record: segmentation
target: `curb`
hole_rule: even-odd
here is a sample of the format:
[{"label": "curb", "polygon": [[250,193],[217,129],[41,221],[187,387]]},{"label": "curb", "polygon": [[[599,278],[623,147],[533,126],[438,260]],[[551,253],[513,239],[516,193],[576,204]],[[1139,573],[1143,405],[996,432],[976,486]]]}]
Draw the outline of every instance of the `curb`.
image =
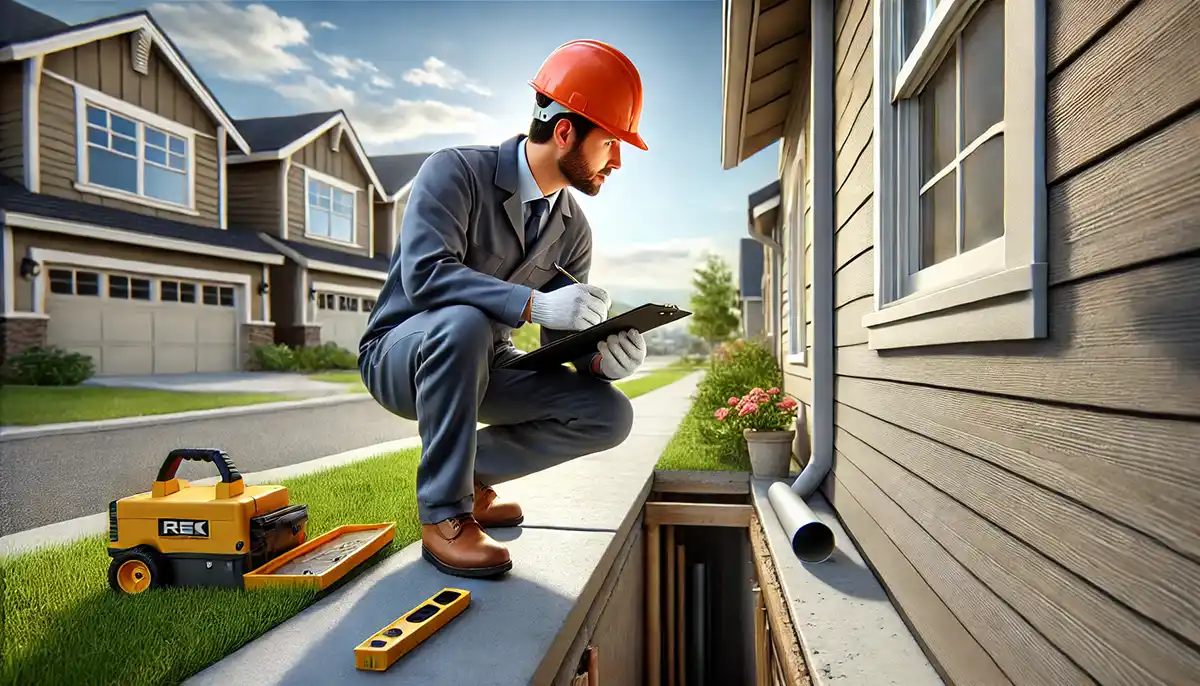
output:
[{"label": "curb", "polygon": [[[44,547],[69,543],[89,536],[107,533],[108,527],[108,516],[107,511],[46,525],[0,537],[0,558],[17,555]],[[420,436],[415,436],[372,445],[292,465],[242,475],[246,485],[272,483],[359,461],[380,455],[421,446]],[[191,485],[203,486],[217,483],[220,477],[213,476],[189,481]]]},{"label": "curb", "polygon": [[[103,512],[33,528],[0,537],[0,558],[21,554],[45,547],[69,543],[93,535],[105,534],[108,529],[108,513]],[[291,465],[243,474],[246,485],[272,483],[363,460],[383,454],[421,446],[420,436],[406,438],[367,446]],[[695,372],[639,397],[635,401],[666,390],[695,376]],[[291,406],[320,404],[334,404],[330,398],[322,398],[323,403],[303,402],[270,403],[279,410],[281,405]],[[194,485],[211,485],[219,481],[218,476],[188,481]],[[210,410],[161,416],[168,417],[181,417],[185,415],[199,415],[214,416]],[[653,412],[641,416],[643,420],[656,418]],[[370,400],[370,394],[354,394]],[[0,438],[0,442],[14,438],[6,436]],[[348,400],[339,396],[335,399],[344,402]],[[79,423],[80,424],[96,424],[105,422]],[[477,429],[486,425],[479,423]],[[194,418],[190,416],[179,421]]]},{"label": "curb", "polygon": [[335,395],[297,400],[266,403],[172,413],[146,415],[111,419],[50,424],[24,427],[0,427],[0,442],[29,439],[51,436],[110,431],[152,425],[161,425],[222,417],[257,414],[373,400],[369,393],[344,393]]}]

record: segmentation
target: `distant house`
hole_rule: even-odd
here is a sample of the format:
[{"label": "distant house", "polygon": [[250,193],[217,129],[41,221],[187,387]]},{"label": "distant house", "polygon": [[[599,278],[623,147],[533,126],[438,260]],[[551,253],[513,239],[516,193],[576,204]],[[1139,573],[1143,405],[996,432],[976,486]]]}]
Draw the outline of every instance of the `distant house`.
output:
[{"label": "distant house", "polygon": [[1194,0],[1043,1],[725,0],[722,161],[727,170],[778,143],[778,183],[751,199],[748,232],[767,247],[767,328],[774,328],[788,392],[803,400],[812,429],[812,464],[831,465],[821,489],[948,684],[1194,683],[1200,671],[1200,526],[1200,243],[1200,8]]},{"label": "distant house", "polygon": [[411,181],[428,153],[368,157],[348,118],[341,110],[233,120],[147,12],[132,12],[73,27],[11,0],[0,0],[0,224],[2,228],[3,310],[0,320],[0,360],[33,345],[51,345],[92,355],[100,375],[219,372],[245,368],[254,346],[276,342],[299,346],[331,342],[354,352],[386,275]]},{"label": "distant house", "polygon": [[748,338],[757,338],[764,334],[764,316],[762,292],[763,272],[763,245],[749,238],[740,240],[739,271],[738,275],[741,329],[741,334]]},{"label": "distant house", "polygon": [[233,371],[243,366],[253,345],[274,340],[274,329],[266,293],[271,281],[269,272],[285,259],[253,233],[235,230],[230,226],[228,154],[251,151],[239,128],[147,12],[131,12],[73,27],[10,0],[0,0],[0,261],[3,274],[2,357],[34,345],[53,345],[90,354],[102,375]]}]

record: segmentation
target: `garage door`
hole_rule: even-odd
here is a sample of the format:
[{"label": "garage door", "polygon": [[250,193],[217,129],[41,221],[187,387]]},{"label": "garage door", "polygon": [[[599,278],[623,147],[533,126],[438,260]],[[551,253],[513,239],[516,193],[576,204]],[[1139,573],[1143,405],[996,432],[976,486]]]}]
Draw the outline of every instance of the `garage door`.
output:
[{"label": "garage door", "polygon": [[374,299],[333,293],[317,292],[316,320],[320,328],[321,342],[330,342],[357,354],[360,339],[365,331],[369,316],[374,306]]},{"label": "garage door", "polygon": [[65,349],[88,354],[95,360],[98,375],[130,375],[233,371],[237,369],[238,311],[234,285],[124,273],[54,267],[48,270],[49,285],[46,306],[49,317],[47,342]]}]

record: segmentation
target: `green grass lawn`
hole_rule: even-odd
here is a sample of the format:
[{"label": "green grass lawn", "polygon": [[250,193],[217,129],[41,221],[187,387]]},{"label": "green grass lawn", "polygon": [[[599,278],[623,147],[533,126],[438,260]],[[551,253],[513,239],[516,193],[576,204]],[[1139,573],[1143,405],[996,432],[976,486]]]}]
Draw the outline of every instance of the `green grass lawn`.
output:
[{"label": "green grass lawn", "polygon": [[183,392],[149,389],[78,386],[62,387],[5,385],[0,387],[0,426],[26,426],[162,414],[292,400],[300,397],[288,394]]},{"label": "green grass lawn", "polygon": [[[0,583],[4,590],[1,683],[103,683],[144,684],[177,683],[223,657],[303,609],[318,597],[314,592],[290,590],[244,592],[203,589],[176,589],[126,596],[110,591],[107,584],[106,536],[102,535],[0,560]],[[290,502],[309,505],[309,538],[346,523],[396,522],[395,540],[356,573],[419,539],[420,527],[415,504],[415,474],[420,452],[418,448],[384,455],[282,481],[289,490]],[[632,398],[676,381],[691,371],[680,364],[619,385]]]},{"label": "green grass lawn", "polygon": [[360,373],[356,370],[338,370],[313,373],[307,375],[309,379],[331,383],[339,383],[348,386],[349,392],[360,393],[365,393],[368,391],[362,381]]}]

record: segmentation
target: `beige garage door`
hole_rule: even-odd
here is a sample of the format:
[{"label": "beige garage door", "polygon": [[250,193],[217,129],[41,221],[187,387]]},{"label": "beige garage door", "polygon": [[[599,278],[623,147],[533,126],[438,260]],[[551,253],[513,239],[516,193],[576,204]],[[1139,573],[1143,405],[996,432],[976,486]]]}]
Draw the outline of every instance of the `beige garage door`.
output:
[{"label": "beige garage door", "polygon": [[98,375],[135,375],[233,371],[238,368],[237,351],[238,325],[237,288],[233,285],[86,269],[53,267],[48,270],[49,286],[46,305],[49,318],[48,343],[87,354],[95,360]]},{"label": "beige garage door", "polygon": [[357,354],[359,343],[366,328],[368,318],[374,306],[374,299],[342,294],[317,292],[317,302],[316,321],[319,325],[322,343],[330,342]]}]

